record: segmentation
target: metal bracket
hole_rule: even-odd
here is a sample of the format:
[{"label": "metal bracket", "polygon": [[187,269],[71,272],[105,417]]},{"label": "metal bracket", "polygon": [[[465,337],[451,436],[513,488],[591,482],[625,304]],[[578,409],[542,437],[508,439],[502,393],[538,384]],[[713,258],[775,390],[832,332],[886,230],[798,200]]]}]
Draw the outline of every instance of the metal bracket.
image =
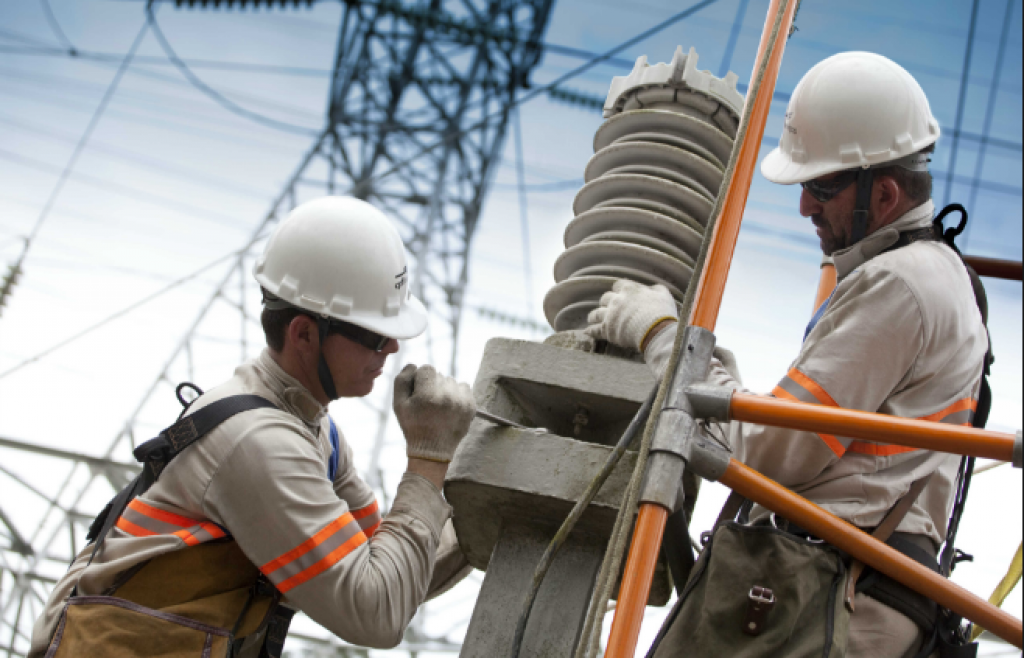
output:
[{"label": "metal bracket", "polygon": [[731,457],[730,453],[708,438],[702,429],[697,431],[697,437],[688,444],[688,454],[686,458],[687,466],[695,473],[705,480],[714,482],[719,480],[726,471],[729,465]]},{"label": "metal bracket", "polygon": [[1022,461],[1024,461],[1024,446],[1022,446],[1022,431],[1018,430],[1016,433],[1013,456],[1013,467],[1020,469],[1022,468]]},{"label": "metal bracket", "polygon": [[726,422],[730,420],[730,407],[734,389],[726,387],[707,384],[697,384],[686,388],[686,394],[692,408],[694,417],[713,421]]},{"label": "metal bracket", "polygon": [[687,445],[692,442],[696,427],[694,416],[686,391],[689,386],[705,381],[709,369],[715,344],[715,336],[711,331],[695,326],[688,326],[683,336],[682,349],[670,387],[660,414],[652,443],[650,460],[641,498],[643,502],[656,503],[672,511],[681,504],[679,483],[686,468]]}]

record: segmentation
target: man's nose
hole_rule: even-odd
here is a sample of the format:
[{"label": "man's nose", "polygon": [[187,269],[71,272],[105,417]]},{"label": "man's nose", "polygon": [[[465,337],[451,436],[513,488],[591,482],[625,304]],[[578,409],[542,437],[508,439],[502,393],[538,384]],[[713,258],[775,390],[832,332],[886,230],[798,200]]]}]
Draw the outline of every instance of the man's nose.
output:
[{"label": "man's nose", "polygon": [[388,355],[397,353],[400,349],[400,345],[398,340],[394,339],[390,339],[385,345],[383,349],[381,350],[383,353]]},{"label": "man's nose", "polygon": [[820,214],[823,209],[823,204],[810,195],[806,189],[801,189],[800,205],[799,210],[801,215],[805,217],[810,217],[816,214]]}]

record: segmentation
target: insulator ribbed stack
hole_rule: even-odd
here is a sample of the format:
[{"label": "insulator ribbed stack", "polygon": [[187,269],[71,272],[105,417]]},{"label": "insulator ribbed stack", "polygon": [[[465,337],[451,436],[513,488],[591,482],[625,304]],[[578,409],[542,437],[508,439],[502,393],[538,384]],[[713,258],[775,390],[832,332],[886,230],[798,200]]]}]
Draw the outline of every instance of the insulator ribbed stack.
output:
[{"label": "insulator ribbed stack", "polygon": [[679,301],[683,300],[732,148],[743,98],[735,89],[736,76],[730,72],[723,80],[696,68],[697,56],[693,49],[686,55],[679,47],[671,63],[649,66],[645,57],[640,58],[630,76],[614,79],[605,107],[605,121],[594,136],[594,155],[585,169],[585,185],[576,196],[573,208],[575,215],[564,235],[566,250],[554,264],[555,284],[544,300],[545,315],[556,332],[585,328],[587,315],[618,278],[666,286]]}]

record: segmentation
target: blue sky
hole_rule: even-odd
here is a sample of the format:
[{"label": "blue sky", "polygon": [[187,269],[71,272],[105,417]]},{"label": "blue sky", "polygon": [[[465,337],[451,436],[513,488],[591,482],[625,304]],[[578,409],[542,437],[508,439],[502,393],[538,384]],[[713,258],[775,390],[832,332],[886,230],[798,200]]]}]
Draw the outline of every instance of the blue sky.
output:
[{"label": "blue sky", "polygon": [[[21,283],[0,315],[0,373],[239,247],[310,146],[311,137],[270,129],[224,110],[185,82],[148,36],[130,68],[32,247]],[[845,3],[805,0],[776,89],[783,100],[807,69],[836,51],[867,50],[884,54],[910,70],[925,90],[944,132],[934,159],[937,204],[947,198],[969,204],[973,222],[965,252],[1021,260],[1022,112],[1021,2],[997,0],[981,1],[962,112],[959,101],[972,4],[966,0]],[[83,51],[123,54],[143,24],[143,3],[130,0],[50,0],[63,36],[57,33],[37,0],[0,2],[0,268],[14,260],[116,70],[117,61],[96,61],[50,53],[70,44]],[[40,361],[0,380],[0,436],[99,455],[133,409],[223,272],[216,269]],[[199,77],[244,107],[315,131],[323,120],[340,10],[337,3],[321,2],[309,11],[189,11],[162,6],[158,20],[182,58],[291,67],[253,72],[196,66]],[[816,286],[819,256],[813,228],[796,212],[798,189],[775,186],[756,176],[718,328],[719,342],[735,350],[749,387],[769,391],[798,350]],[[472,252],[469,303],[543,321],[540,304],[549,286],[576,190],[569,183],[528,195],[532,295],[525,286],[513,150],[510,141],[481,217]],[[677,45],[696,48],[703,66],[718,74],[739,9],[745,6],[730,67],[747,82],[769,1],[722,0],[619,55],[628,62],[645,53],[653,61],[668,61]],[[581,179],[601,115],[541,97],[521,109],[528,184],[535,186]],[[962,541],[980,562],[963,568],[957,579],[986,596],[1021,538],[1020,473],[999,468],[977,485]],[[666,0],[558,0],[545,41],[601,53],[679,11],[684,5]],[[995,349],[993,426],[1011,431],[1021,426],[1021,287],[1016,283],[989,284]],[[234,335],[237,320],[224,316],[230,330],[213,322],[195,356],[208,386],[226,377],[242,356]],[[469,311],[459,349],[458,375],[472,381],[486,340],[497,335],[537,339],[538,334],[494,322]],[[376,416],[367,406],[346,401],[331,408],[365,464]],[[0,461],[42,488],[52,486],[53,464],[4,450]],[[607,62],[574,79],[568,86],[603,98],[612,75],[624,75],[629,67]],[[532,78],[539,85],[580,65],[580,59],[548,53]],[[774,102],[761,155],[773,146],[781,129],[785,101]],[[699,522],[707,520],[722,492],[711,487],[702,497]],[[401,461],[401,441],[392,428],[384,464]],[[162,405],[146,419],[155,430],[173,405]],[[1004,24],[1008,31],[999,78],[993,81]],[[409,359],[426,359],[423,345],[408,345]],[[962,115],[955,167],[951,161],[958,114]],[[988,125],[989,142],[979,163],[980,138]],[[25,525],[31,528],[36,503],[27,502]],[[387,466],[384,481],[393,488],[398,471]],[[15,487],[0,474],[0,496]],[[85,506],[102,504],[105,494],[97,491]],[[656,611],[644,629],[657,629]],[[1020,615],[1020,596],[1010,609]]]}]

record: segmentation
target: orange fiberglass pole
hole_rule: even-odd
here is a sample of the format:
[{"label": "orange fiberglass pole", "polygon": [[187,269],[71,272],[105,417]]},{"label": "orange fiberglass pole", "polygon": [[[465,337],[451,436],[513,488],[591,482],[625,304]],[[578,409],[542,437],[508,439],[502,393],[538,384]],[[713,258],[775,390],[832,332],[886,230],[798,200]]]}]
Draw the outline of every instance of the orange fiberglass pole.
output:
[{"label": "orange fiberglass pole", "polygon": [[980,276],[984,276],[1019,281],[1024,280],[1024,264],[1019,261],[1015,261],[974,256],[964,256],[964,261],[973,267]]},{"label": "orange fiberglass pole", "polygon": [[812,314],[816,312],[820,307],[833,293],[837,284],[837,275],[835,266],[831,261],[826,261],[821,263],[821,269],[819,283],[815,298]]},{"label": "orange fiberglass pole", "polygon": [[730,418],[739,421],[851,438],[922,449],[1010,462],[1014,460],[1015,435],[1007,433],[939,423],[931,421],[910,419],[801,402],[795,402],[757,395],[734,393],[730,405]]},{"label": "orange fiberglass pole", "polygon": [[734,491],[758,503],[878,571],[986,629],[1018,648],[1022,648],[1022,623],[1007,612],[973,594],[787,489],[733,459],[719,481]]},{"label": "orange fiberglass pole", "polygon": [[[747,103],[752,105],[744,139],[740,145],[735,167],[720,215],[713,231],[689,323],[713,331],[715,327],[766,123],[788,36],[793,26],[798,0],[771,0],[752,76],[752,85],[767,58],[763,76],[755,94],[747,98]],[[618,599],[618,603],[606,654],[606,658],[631,658],[634,654],[660,548],[668,511],[659,504],[643,503],[640,509]],[[776,39],[769,53],[769,45],[777,20],[779,25]],[[781,6],[785,8],[782,18],[778,21]]]}]

